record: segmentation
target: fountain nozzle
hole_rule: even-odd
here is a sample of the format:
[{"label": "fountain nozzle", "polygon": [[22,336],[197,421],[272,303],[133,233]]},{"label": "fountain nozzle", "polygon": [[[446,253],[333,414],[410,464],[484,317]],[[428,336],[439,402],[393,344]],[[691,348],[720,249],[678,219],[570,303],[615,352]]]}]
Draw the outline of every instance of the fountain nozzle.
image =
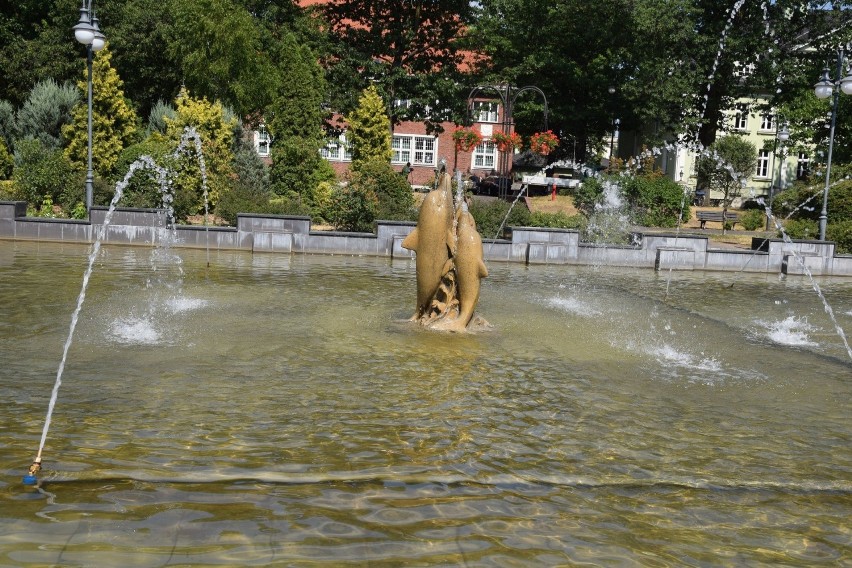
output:
[{"label": "fountain nozzle", "polygon": [[41,469],[41,461],[38,457],[29,468],[27,475],[23,476],[23,481],[22,479],[24,485],[36,485],[38,481],[36,475]]}]

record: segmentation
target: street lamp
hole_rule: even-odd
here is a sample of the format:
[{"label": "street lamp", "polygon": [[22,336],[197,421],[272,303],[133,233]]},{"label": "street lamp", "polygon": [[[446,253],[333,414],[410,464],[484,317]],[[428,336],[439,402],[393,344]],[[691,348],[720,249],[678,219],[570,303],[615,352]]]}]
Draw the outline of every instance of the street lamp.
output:
[{"label": "street lamp", "polygon": [[827,221],[827,209],[834,138],[838,100],[840,91],[847,95],[852,95],[852,69],[847,68],[847,75],[841,79],[844,60],[844,49],[841,45],[838,49],[837,60],[837,81],[832,81],[829,74],[829,70],[826,66],[819,82],[814,85],[814,93],[818,99],[833,98],[832,104],[828,153],[827,159],[826,174],[821,213],[819,219],[819,240],[825,240],[825,236]]},{"label": "street lamp", "polygon": [[[514,107],[519,96],[524,93],[532,91],[541,95],[543,102],[544,130],[547,131],[548,111],[548,105],[546,97],[543,91],[535,86],[514,87],[508,83],[503,85],[485,85],[474,87],[468,96],[468,120],[473,122],[473,104],[478,97],[487,97],[488,92],[494,93],[498,96],[503,108],[501,127],[504,134],[511,135],[514,124],[513,119]],[[498,180],[498,194],[501,199],[506,197],[510,188],[511,184],[507,179],[510,173],[511,151],[499,151],[499,159],[498,172],[501,176]]]},{"label": "street lamp", "polygon": [[87,211],[91,209],[93,200],[92,135],[92,75],[93,53],[99,51],[104,47],[106,38],[99,28],[99,22],[94,11],[94,0],[83,0],[78,23],[72,28],[76,40],[87,48],[87,84],[88,106],[87,141],[87,149],[88,157],[86,182],[86,207]]},{"label": "street lamp", "polygon": [[[778,190],[781,191],[783,189],[782,184],[783,177],[784,157],[783,147],[785,142],[789,140],[790,134],[787,123],[782,123],[780,127],[776,127],[776,134],[775,138],[776,150],[775,154],[779,162],[778,175]],[[773,210],[774,188],[774,182],[771,182],[769,189],[769,211]],[[766,231],[770,230],[770,219],[767,215],[766,224]]]},{"label": "street lamp", "polygon": [[620,118],[615,118],[613,132],[611,136],[610,147],[609,160],[610,168],[612,168],[613,161],[614,143],[615,139],[619,136],[620,122]]}]

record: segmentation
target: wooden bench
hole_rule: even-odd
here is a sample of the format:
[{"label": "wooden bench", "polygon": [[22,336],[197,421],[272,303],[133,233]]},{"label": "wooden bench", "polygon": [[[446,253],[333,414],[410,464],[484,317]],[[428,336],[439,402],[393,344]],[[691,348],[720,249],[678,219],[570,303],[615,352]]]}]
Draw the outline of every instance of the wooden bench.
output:
[{"label": "wooden bench", "polygon": [[[706,222],[710,221],[722,223],[723,219],[722,220],[723,213],[720,211],[700,211],[696,212],[697,218],[700,223],[700,228],[705,229]],[[728,211],[725,216],[725,222],[731,224],[729,225],[733,228],[738,221],[739,223],[739,214]]]}]

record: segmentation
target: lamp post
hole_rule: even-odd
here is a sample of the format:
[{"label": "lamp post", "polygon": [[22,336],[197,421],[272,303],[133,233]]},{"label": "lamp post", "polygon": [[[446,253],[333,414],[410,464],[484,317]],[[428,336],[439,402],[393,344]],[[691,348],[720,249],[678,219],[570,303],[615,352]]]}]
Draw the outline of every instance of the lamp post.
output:
[{"label": "lamp post", "polygon": [[828,67],[825,68],[819,82],[814,85],[814,92],[817,98],[824,99],[833,97],[830,124],[829,143],[826,170],[826,174],[821,213],[819,219],[819,240],[825,240],[825,236],[827,221],[827,209],[834,138],[838,100],[841,90],[844,94],[852,95],[852,69],[847,69],[847,75],[841,79],[844,60],[844,48],[840,46],[837,53],[837,82],[831,80]]},{"label": "lamp post", "polygon": [[[789,140],[790,134],[787,123],[782,123],[776,130],[775,142],[776,148],[776,156],[779,162],[778,175],[778,190],[781,191],[782,187],[784,160],[784,153],[783,149],[785,141]],[[769,211],[772,211],[774,195],[774,182],[771,181],[769,191]],[[767,214],[766,225],[767,232],[771,228],[769,216]]]},{"label": "lamp post", "polygon": [[619,136],[620,119],[615,117],[613,125],[614,124],[613,132],[611,136],[610,147],[609,160],[610,168],[612,168],[613,160],[614,147],[614,143],[615,139]]},{"label": "lamp post", "polygon": [[94,0],[83,0],[78,23],[72,28],[76,40],[87,48],[87,96],[88,104],[87,127],[87,159],[86,194],[85,198],[87,211],[91,210],[93,199],[92,134],[92,79],[93,53],[99,51],[104,47],[106,39],[99,29],[98,21],[94,9]]},{"label": "lamp post", "polygon": [[[472,107],[477,97],[485,97],[487,92],[496,93],[502,104],[503,108],[501,126],[504,134],[511,135],[513,126],[513,116],[514,106],[519,96],[525,92],[532,91],[541,95],[544,106],[544,130],[547,131],[548,109],[547,99],[543,91],[535,86],[513,87],[508,83],[504,85],[487,85],[474,87],[468,97],[468,117],[472,122]],[[501,199],[505,198],[509,189],[504,178],[508,177],[511,150],[500,151],[498,170],[500,177],[498,181],[498,194]]]}]

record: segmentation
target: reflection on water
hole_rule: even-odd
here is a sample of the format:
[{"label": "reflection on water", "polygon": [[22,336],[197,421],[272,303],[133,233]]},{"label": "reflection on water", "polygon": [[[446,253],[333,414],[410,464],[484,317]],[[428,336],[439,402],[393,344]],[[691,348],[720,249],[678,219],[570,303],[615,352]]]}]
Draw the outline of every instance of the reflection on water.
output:
[{"label": "reflection on water", "polygon": [[[109,247],[96,267],[71,351],[45,451],[44,487],[38,492],[19,483],[37,444],[87,250],[82,246],[0,243],[0,424],[5,434],[0,440],[0,565],[363,565],[721,565],[835,565],[851,562],[852,430],[848,358],[809,283],[799,279],[740,275],[734,288],[719,274],[673,274],[666,301],[666,280],[649,271],[490,265],[479,308],[495,330],[472,336],[441,335],[406,325],[415,300],[413,263],[375,259],[221,253],[207,268],[204,252],[180,251],[182,266],[151,273],[151,250]],[[845,330],[852,324],[852,280],[819,281]]]}]

